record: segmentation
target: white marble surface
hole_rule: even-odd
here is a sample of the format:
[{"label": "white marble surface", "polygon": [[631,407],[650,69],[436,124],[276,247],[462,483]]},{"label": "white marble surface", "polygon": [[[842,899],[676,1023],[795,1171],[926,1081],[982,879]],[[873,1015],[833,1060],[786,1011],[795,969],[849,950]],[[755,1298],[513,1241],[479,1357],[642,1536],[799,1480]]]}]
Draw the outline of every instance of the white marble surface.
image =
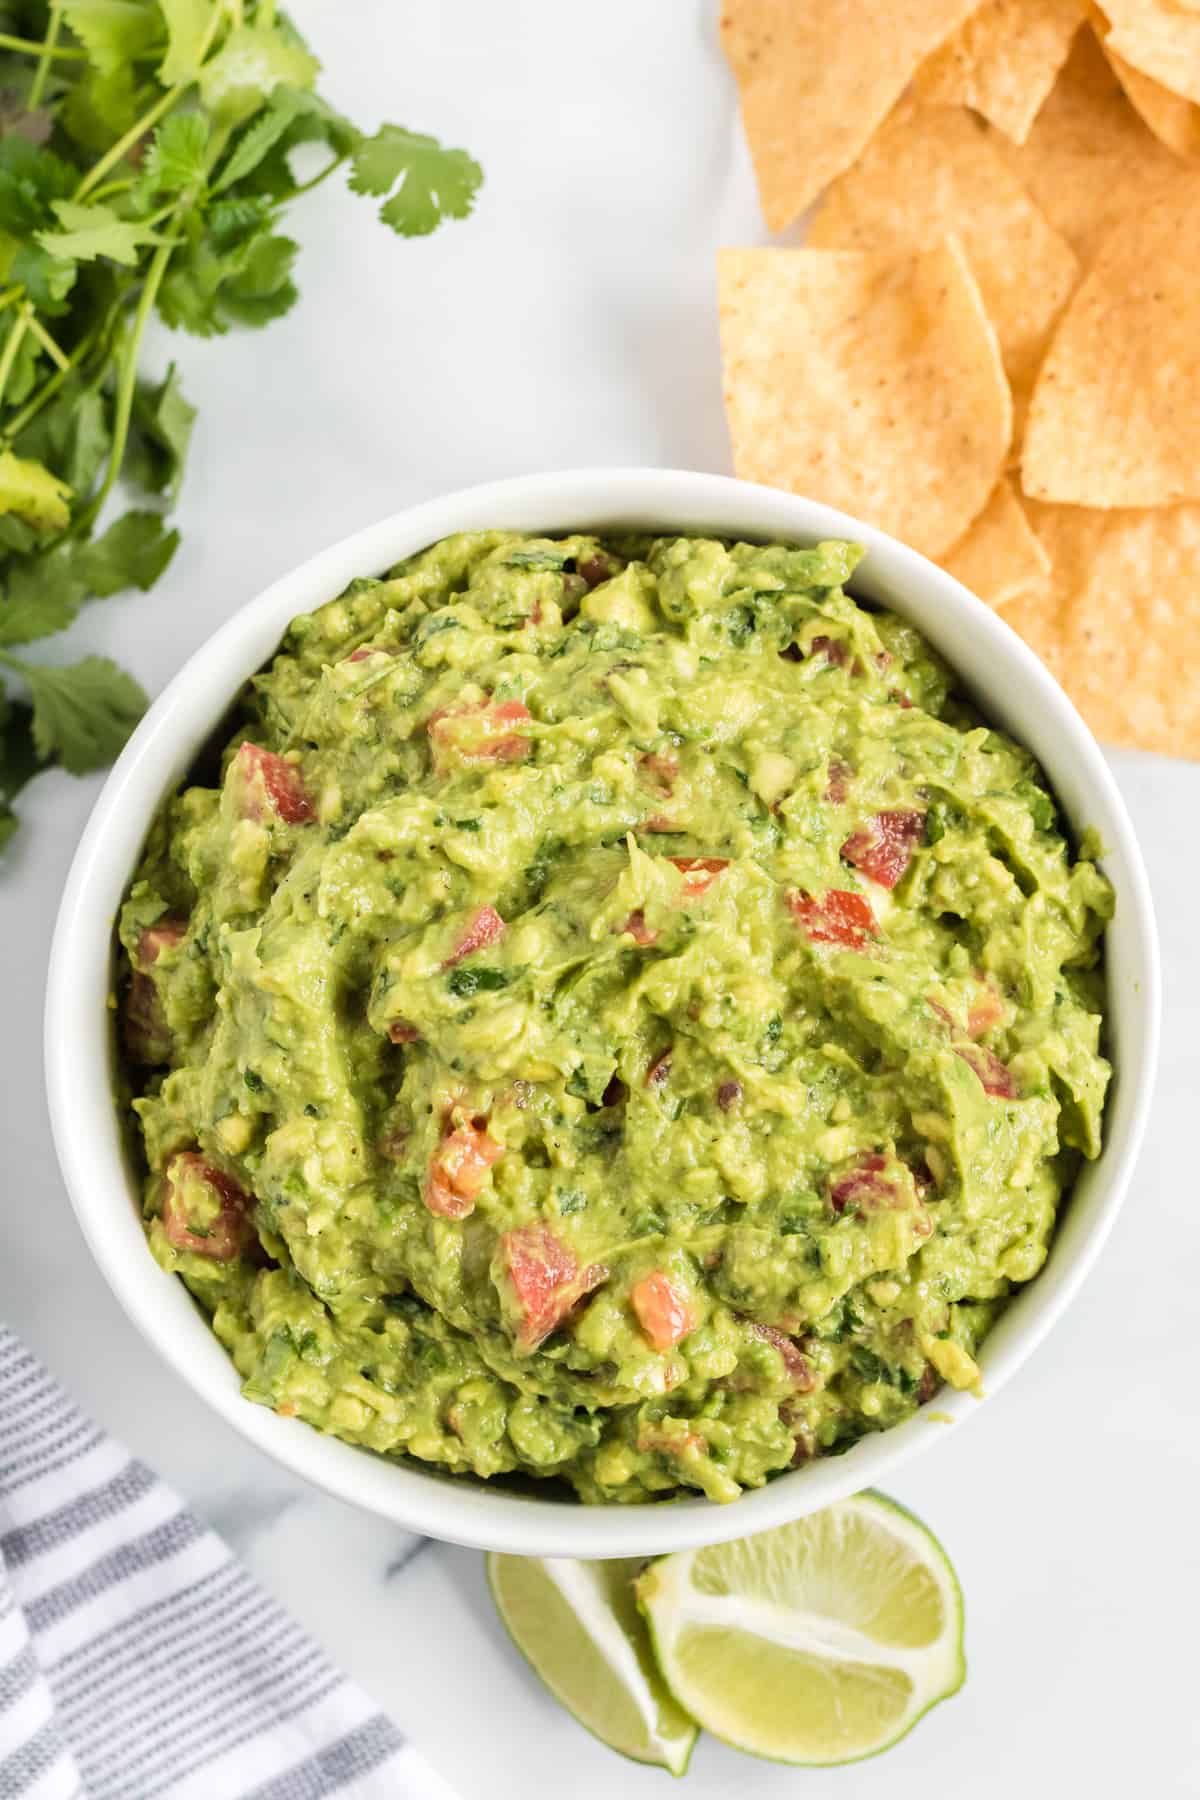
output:
[{"label": "white marble surface", "polygon": [[[94,607],[63,644],[120,653],[155,692],[194,646],[265,582],[323,544],[413,499],[473,481],[536,468],[627,462],[725,469],[712,258],[718,243],[759,241],[762,229],[707,0],[610,0],[602,9],[528,0],[398,8],[392,0],[295,0],[293,11],[325,57],[329,91],[364,121],[390,117],[471,146],[489,175],[477,218],[422,244],[403,244],[373,224],[368,203],[321,191],[303,220],[302,306],[264,335],[170,345],[202,414],[180,516],[185,543],[160,590]],[[942,1441],[894,1484],[947,1542],[967,1590],[970,1678],[964,1691],[886,1759],[843,1774],[803,1776],[702,1745],[689,1782],[694,1796],[801,1794],[1009,1800],[1012,1794],[1200,1794],[1194,1625],[1200,1582],[1200,1420],[1196,1395],[1196,1096],[1200,1086],[1200,944],[1194,926],[1200,769],[1123,754],[1112,760],[1145,842],[1160,911],[1168,980],[1164,1066],[1150,1137],[1125,1215],[1076,1309],[1023,1374],[958,1441]],[[580,1800],[663,1791],[664,1776],[616,1761],[559,1712],[507,1648],[486,1602],[479,1556],[428,1545],[401,1571],[413,1544],[397,1531],[304,1490],[248,1447],[146,1353],[92,1267],[58,1180],[40,1085],[40,1006],[53,912],[68,861],[98,784],[48,776],[22,802],[30,828],[0,886],[3,957],[0,1112],[5,1168],[0,1307],[101,1419],[168,1475],[415,1736],[466,1800],[519,1800],[565,1788]]]}]

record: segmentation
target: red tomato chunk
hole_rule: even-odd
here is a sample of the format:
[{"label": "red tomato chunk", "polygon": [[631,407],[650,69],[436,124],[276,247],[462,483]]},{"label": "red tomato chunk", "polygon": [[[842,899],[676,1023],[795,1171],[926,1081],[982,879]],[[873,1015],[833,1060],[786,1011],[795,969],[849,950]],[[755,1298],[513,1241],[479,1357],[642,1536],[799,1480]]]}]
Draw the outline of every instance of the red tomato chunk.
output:
[{"label": "red tomato chunk", "polygon": [[444,1139],[431,1160],[423,1196],[426,1208],[437,1216],[461,1220],[471,1213],[489,1170],[502,1154],[502,1147],[477,1125],[458,1127]]},{"label": "red tomato chunk", "polygon": [[831,890],[821,897],[795,891],[787,896],[787,903],[811,942],[861,951],[870,947],[871,939],[878,935],[878,924],[867,900],[860,893],[844,890]]},{"label": "red tomato chunk", "polygon": [[684,875],[683,896],[684,901],[701,897],[709,890],[718,875],[728,868],[728,858],[672,856],[667,859]]},{"label": "red tomato chunk", "polygon": [[886,810],[878,813],[868,825],[852,833],[842,846],[841,856],[870,878],[889,890],[894,888],[906,872],[914,850],[925,834],[925,813],[915,810]]},{"label": "red tomato chunk", "polygon": [[285,758],[247,741],[242,743],[236,754],[235,763],[241,816],[256,820],[271,812],[287,824],[310,823],[316,816],[299,767]]},{"label": "red tomato chunk", "polygon": [[[176,1153],[167,1164],[162,1197],[162,1218],[165,1235],[175,1249],[192,1252],[222,1263],[236,1259],[251,1237],[250,1198],[232,1177],[204,1158],[199,1152]],[[197,1219],[195,1205],[186,1210],[186,1201],[189,1191],[195,1200],[197,1188],[205,1202],[202,1219]],[[215,1214],[208,1216],[214,1203]]]},{"label": "red tomato chunk", "polygon": [[979,1044],[955,1045],[954,1051],[974,1072],[989,1096],[1006,1099],[1017,1099],[1018,1089],[1012,1071],[992,1052]]},{"label": "red tomato chunk", "polygon": [[449,968],[481,949],[497,941],[505,929],[505,922],[491,905],[485,905],[476,911],[463,934],[441,967]]},{"label": "red tomato chunk", "polygon": [[666,1273],[655,1271],[635,1284],[631,1291],[630,1301],[642,1331],[652,1346],[661,1353],[670,1350],[696,1327],[697,1320],[687,1296],[681,1293]]},{"label": "red tomato chunk", "polygon": [[517,728],[528,723],[532,715],[523,702],[514,700],[498,703],[488,702],[433,713],[427,722],[427,730],[433,748],[435,765],[442,770],[455,759],[468,762],[513,762],[526,759],[532,752],[529,736]]},{"label": "red tomato chunk", "polygon": [[576,1303],[605,1279],[607,1272],[601,1265],[592,1265],[581,1273],[574,1252],[540,1221],[507,1231],[500,1240],[500,1258],[506,1272],[520,1318],[516,1341],[521,1350],[533,1350],[561,1324]]}]

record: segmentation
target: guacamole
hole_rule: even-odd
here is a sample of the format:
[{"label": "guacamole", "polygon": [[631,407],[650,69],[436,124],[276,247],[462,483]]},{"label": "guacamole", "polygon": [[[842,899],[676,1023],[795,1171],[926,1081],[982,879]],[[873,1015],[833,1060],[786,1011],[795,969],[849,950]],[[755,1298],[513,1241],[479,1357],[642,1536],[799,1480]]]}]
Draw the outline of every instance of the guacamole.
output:
[{"label": "guacamole", "polygon": [[1099,1154],[1104,1097],[1102,935],[1113,897],[1087,843],[1074,848],[1032,756],[981,720],[915,629],[846,595],[859,550],[838,541],[805,548],[688,538],[533,538],[495,531],[451,537],[293,623],[276,658],[240,698],[227,741],[161,809],[121,914],[119,995],[126,1083],[146,1168],[145,1223],[153,1255],[184,1280],[238,1367],[247,1397],[353,1443],[476,1477],[558,1478],[588,1502],[641,1502],[696,1489],[719,1501],[906,1418],[943,1383],[978,1388],[977,1348],[1014,1289],[1038,1274],[1080,1159]]}]

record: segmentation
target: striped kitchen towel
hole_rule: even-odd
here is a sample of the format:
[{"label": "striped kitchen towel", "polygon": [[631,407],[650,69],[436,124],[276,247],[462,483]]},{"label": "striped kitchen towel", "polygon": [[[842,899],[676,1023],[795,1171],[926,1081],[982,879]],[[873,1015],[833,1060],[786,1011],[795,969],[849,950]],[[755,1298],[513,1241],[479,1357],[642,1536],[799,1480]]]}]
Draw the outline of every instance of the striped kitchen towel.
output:
[{"label": "striped kitchen towel", "polygon": [[83,1416],[20,1341],[0,1326],[0,1800],[316,1800],[333,1794],[363,1800],[452,1800],[451,1792],[361,1691],[336,1669],[293,1620],[257,1586],[223,1542],[195,1518],[165,1484]]}]

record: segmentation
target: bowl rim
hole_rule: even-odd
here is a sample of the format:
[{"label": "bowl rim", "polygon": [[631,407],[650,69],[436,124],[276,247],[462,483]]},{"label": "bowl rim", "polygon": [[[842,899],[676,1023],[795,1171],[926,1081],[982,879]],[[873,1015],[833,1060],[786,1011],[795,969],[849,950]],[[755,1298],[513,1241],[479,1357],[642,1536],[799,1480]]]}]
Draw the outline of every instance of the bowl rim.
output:
[{"label": "bowl rim", "polygon": [[[928,1411],[856,1444],[848,1453],[789,1472],[723,1508],[699,1497],[665,1504],[593,1506],[520,1495],[373,1455],[243,1400],[234,1366],[183,1288],[148,1255],[114,1108],[107,1005],[113,922],[150,818],[246,678],[275,651],[288,620],[337,595],[353,575],[375,574],[454,531],[494,526],[547,533],[641,523],[655,529],[801,541],[843,536],[865,545],[870,578],[853,586],[878,590],[901,612],[928,602],[939,609],[936,629],[922,625],[954,666],[955,648],[986,664],[984,714],[1002,720],[1016,693],[1036,723],[1037,755],[1072,819],[1102,820],[1105,866],[1118,884],[1122,964],[1115,968],[1115,929],[1108,933],[1109,1016],[1123,1007],[1118,1080],[1107,1111],[1105,1149],[1088,1171],[1087,1222],[1060,1224],[1047,1268],[1015,1298],[980,1354],[988,1395],[994,1394],[1032,1354],[1075,1295],[1115,1222],[1145,1127],[1156,1068],[1161,1006],[1158,944],[1149,884],[1128,812],[1098,746],[1062,689],[1004,621],[941,569],[893,538],[820,502],[727,477],[672,469],[599,467],[529,475],[475,486],[402,509],[305,560],[242,607],[191,655],[147,712],[109,775],[84,830],[65,883],[51,949],[45,1011],[45,1066],[52,1134],[77,1220],[102,1274],[146,1342],[240,1434],[293,1473],[400,1526],[452,1542],[524,1554],[611,1557],[650,1554],[720,1542],[786,1522],[862,1489],[939,1439]],[[935,1416],[960,1425],[980,1409],[970,1394],[942,1391]]]}]

